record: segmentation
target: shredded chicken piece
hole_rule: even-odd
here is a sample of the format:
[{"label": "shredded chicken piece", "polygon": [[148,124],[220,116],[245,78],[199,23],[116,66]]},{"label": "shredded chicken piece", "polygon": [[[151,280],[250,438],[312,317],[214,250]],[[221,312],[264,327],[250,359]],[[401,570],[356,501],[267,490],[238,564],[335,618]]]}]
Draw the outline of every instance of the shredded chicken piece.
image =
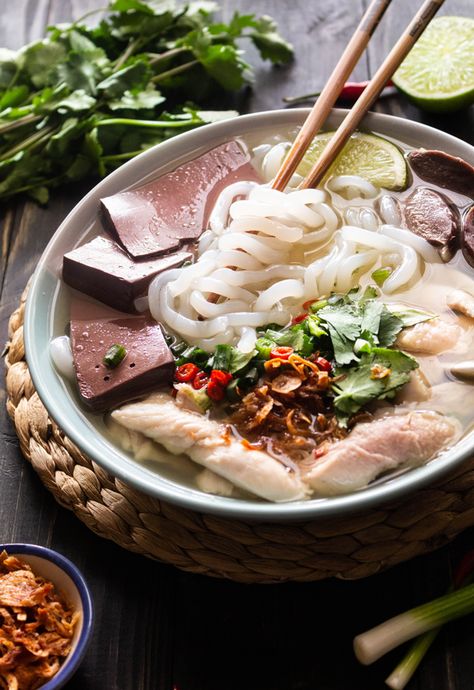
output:
[{"label": "shredded chicken piece", "polygon": [[62,662],[69,654],[75,626],[79,618],[79,614],[68,607],[56,592],[52,583],[34,574],[29,565],[3,551],[0,555],[0,690],[36,690],[57,673]]},{"label": "shredded chicken piece", "polygon": [[470,318],[474,319],[474,296],[471,295],[463,290],[456,289],[448,294],[446,300],[449,307],[455,311],[461,313]]}]

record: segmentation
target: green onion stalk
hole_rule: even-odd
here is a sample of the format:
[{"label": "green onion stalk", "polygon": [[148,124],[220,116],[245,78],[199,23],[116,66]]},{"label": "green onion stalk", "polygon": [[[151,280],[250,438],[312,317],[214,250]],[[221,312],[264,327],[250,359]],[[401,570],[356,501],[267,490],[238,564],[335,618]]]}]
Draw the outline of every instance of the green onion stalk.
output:
[{"label": "green onion stalk", "polygon": [[[385,654],[401,644],[430,631],[434,631],[443,624],[474,612],[474,583],[445,595],[433,601],[396,616],[366,632],[359,635],[354,639],[354,651],[359,661],[366,665],[371,664]],[[413,665],[417,666],[419,662],[419,657],[424,648],[420,647],[412,661],[407,664],[407,673]],[[395,678],[390,687],[397,689],[404,686]],[[429,647],[430,640],[426,639],[424,646]]]}]

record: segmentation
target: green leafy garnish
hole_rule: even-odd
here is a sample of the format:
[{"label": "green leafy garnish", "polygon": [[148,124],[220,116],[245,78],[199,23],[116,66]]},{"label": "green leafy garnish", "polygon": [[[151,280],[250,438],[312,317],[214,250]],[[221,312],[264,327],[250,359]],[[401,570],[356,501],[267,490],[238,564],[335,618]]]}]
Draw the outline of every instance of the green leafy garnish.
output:
[{"label": "green leafy garnish", "polygon": [[421,322],[433,319],[437,315],[413,308],[398,304],[388,304],[387,307],[391,314],[401,321],[404,328],[413,326]]},{"label": "green leafy garnish", "polygon": [[[343,375],[344,378],[332,384],[332,389],[335,394],[334,403],[340,423],[345,424],[348,418],[369,402],[376,399],[393,398],[397,390],[410,380],[410,372],[419,366],[416,360],[403,352],[386,348],[374,347],[370,353],[362,354],[361,359],[355,367],[342,367],[337,369],[337,375]],[[387,374],[379,378],[373,372],[379,370]]]},{"label": "green leafy garnish", "polygon": [[242,369],[248,364],[254,355],[255,351],[244,353],[237,348],[230,345],[222,344],[217,346],[213,357],[208,363],[210,368],[224,371],[233,374]]},{"label": "green leafy garnish", "polygon": [[276,24],[270,17],[235,13],[228,24],[214,20],[217,3],[201,0],[184,4],[169,0],[112,0],[107,7],[108,13],[96,27],[90,28],[80,19],[73,23],[49,27],[48,36],[17,51],[0,50],[0,198],[9,198],[24,192],[41,203],[47,203],[50,188],[89,176],[101,177],[148,148],[177,134],[216,120],[237,115],[233,110],[211,111],[200,108],[214,102],[222,103],[226,93],[253,82],[252,69],[243,57],[242,39],[252,42],[263,59],[276,63],[288,62],[292,57],[292,47],[278,34]]}]

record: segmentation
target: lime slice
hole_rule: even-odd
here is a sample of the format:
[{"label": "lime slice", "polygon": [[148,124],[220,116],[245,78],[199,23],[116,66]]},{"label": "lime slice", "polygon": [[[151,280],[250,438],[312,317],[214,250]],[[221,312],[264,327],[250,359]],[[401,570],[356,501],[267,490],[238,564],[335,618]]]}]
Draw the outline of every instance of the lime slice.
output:
[{"label": "lime slice", "polygon": [[397,87],[421,108],[436,112],[446,112],[456,110],[474,102],[474,19],[465,17],[442,16],[432,21],[394,75],[393,80]]},{"label": "lime slice", "polygon": [[[350,138],[341,152],[330,167],[328,175],[358,175],[368,180],[376,186],[391,189],[401,189],[405,187],[407,182],[407,169],[405,159],[401,151],[393,144],[387,140],[377,136],[356,131]],[[307,175],[335,132],[324,132],[317,135],[312,142],[298,168],[297,172],[303,176]]]}]

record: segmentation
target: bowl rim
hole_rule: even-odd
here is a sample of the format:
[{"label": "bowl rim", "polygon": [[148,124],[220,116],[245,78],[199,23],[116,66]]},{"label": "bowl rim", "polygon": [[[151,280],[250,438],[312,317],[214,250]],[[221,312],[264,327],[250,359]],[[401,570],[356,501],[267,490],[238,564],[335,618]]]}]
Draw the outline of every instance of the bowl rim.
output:
[{"label": "bowl rim", "polygon": [[[201,513],[216,514],[222,517],[263,521],[303,521],[351,514],[408,495],[417,489],[438,479],[467,460],[474,450],[474,434],[470,434],[432,462],[410,470],[386,481],[346,495],[282,503],[273,503],[211,495],[179,484],[150,471],[115,448],[101,437],[96,445],[95,435],[86,433],[87,421],[77,404],[73,402],[73,413],[78,418],[72,421],[62,406],[57,404],[42,370],[38,349],[35,349],[35,327],[39,323],[35,313],[36,300],[40,297],[42,273],[55,246],[67,226],[83,213],[94,200],[111,193],[110,188],[123,190],[140,184],[151,176],[150,172],[140,176],[137,172],[155,162],[156,175],[168,170],[170,161],[176,161],[173,151],[178,151],[176,166],[205,150],[204,141],[225,136],[239,136],[243,132],[266,126],[299,125],[310,111],[308,107],[257,112],[209,124],[174,137],[149,149],[111,173],[94,187],[69,213],[56,231],[44,250],[31,280],[26,305],[24,331],[26,359],[34,385],[48,412],[58,425],[84,453],[112,474],[145,494]],[[415,133],[436,140],[442,139],[441,147],[456,151],[457,156],[462,148],[463,155],[474,162],[474,148],[468,143],[425,124],[386,114],[371,112],[366,115],[359,127],[401,140]],[[341,120],[348,111],[334,108],[329,119]],[[49,368],[59,377],[50,362]]]},{"label": "bowl rim", "polygon": [[94,621],[94,607],[89,588],[81,572],[73,562],[58,552],[47,547],[35,544],[21,543],[1,543],[0,551],[5,550],[9,555],[18,556],[34,556],[51,562],[66,573],[71,579],[79,594],[82,607],[82,628],[74,650],[68,655],[57,673],[46,683],[40,686],[39,690],[58,690],[72,677],[83,660],[92,636]]}]

